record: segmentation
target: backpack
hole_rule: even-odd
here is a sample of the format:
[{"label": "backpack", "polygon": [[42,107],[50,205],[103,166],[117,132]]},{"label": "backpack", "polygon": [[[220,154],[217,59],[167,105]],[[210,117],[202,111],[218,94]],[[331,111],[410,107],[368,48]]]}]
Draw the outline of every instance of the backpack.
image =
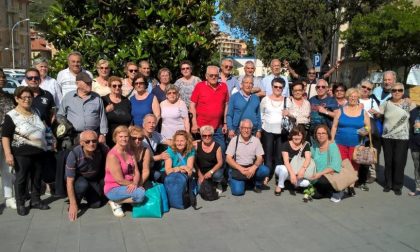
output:
[{"label": "backpack", "polygon": [[185,174],[178,172],[175,173],[171,173],[165,177],[164,184],[167,194],[170,207],[180,209],[185,209],[191,206],[197,210],[197,203],[195,190],[197,185],[195,177],[189,177]]},{"label": "backpack", "polygon": [[206,179],[201,183],[199,193],[202,199],[206,201],[213,201],[219,199],[219,196],[217,192],[215,187],[211,181]]}]

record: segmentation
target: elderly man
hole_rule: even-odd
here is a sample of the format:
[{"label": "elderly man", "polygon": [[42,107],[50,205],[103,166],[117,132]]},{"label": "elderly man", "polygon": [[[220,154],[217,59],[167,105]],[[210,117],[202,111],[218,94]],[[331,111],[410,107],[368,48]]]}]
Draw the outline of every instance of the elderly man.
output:
[{"label": "elderly man", "polygon": [[230,95],[234,94],[240,90],[240,85],[238,80],[234,77],[232,73],[234,65],[233,60],[229,58],[226,58],[222,60],[221,65],[221,69],[219,79],[218,81],[226,84],[228,88],[229,94]]},{"label": "elderly man", "polygon": [[69,221],[76,221],[78,212],[82,199],[85,198],[90,208],[100,208],[106,201],[103,190],[104,184],[105,164],[106,156],[108,149],[105,145],[98,143],[98,137],[96,132],[91,130],[85,130],[80,135],[80,144],[75,147],[69,154],[67,158],[65,171],[67,192],[69,201],[68,215]]},{"label": "elderly man", "polygon": [[285,81],[285,86],[284,84],[282,95],[285,97],[289,97],[290,93],[289,90],[289,86],[287,78],[283,76],[281,76],[281,61],[278,59],[274,59],[270,62],[271,74],[265,77],[262,81],[262,89],[260,93],[259,92],[259,96],[268,96],[272,94],[272,88],[271,83],[274,78],[278,78],[279,77],[284,79]]},{"label": "elderly man", "polygon": [[260,91],[261,91],[262,80],[261,77],[254,76],[255,71],[256,69],[255,65],[253,61],[250,60],[245,62],[244,69],[245,75],[241,76],[238,77],[239,84],[240,83],[242,83],[243,78],[247,76],[249,76],[253,78],[253,84],[252,93],[258,95],[256,96],[260,96],[261,95]]},{"label": "elderly man", "polygon": [[327,91],[328,93],[328,84],[326,80],[320,79],[317,84],[315,88],[317,93],[317,95],[313,97],[309,100],[311,107],[311,111],[310,116],[311,122],[310,131],[311,135],[316,127],[321,124],[326,124],[331,129],[333,119],[335,115],[335,110],[339,108],[337,101],[332,97],[328,96]]},{"label": "elderly man", "polygon": [[73,91],[77,89],[76,80],[76,75],[81,72],[85,72],[89,75],[92,80],[93,76],[92,75],[89,71],[82,69],[81,65],[82,63],[82,56],[80,52],[73,51],[68,55],[67,60],[68,64],[68,68],[65,69],[59,72],[57,76],[57,82],[58,84],[61,88],[62,94],[63,96],[67,94],[68,92]]},{"label": "elderly man", "polygon": [[393,71],[385,71],[383,75],[383,85],[375,88],[372,93],[373,96],[378,100],[380,104],[382,104],[390,98],[391,98],[391,90],[392,86],[396,83],[397,76],[395,72]]},{"label": "elderly man", "polygon": [[153,88],[159,84],[158,80],[150,76],[151,72],[150,64],[147,60],[143,60],[139,62],[139,72],[144,75],[145,79],[148,83],[148,87],[147,90],[150,94],[152,92]]},{"label": "elderly man", "polygon": [[246,185],[247,182],[252,184],[254,192],[261,193],[262,189],[263,180],[269,176],[269,168],[263,164],[263,158],[264,152],[260,140],[251,134],[253,125],[250,119],[243,119],[240,123],[240,135],[234,137],[230,142],[226,151],[226,162],[231,167],[230,176],[230,186],[232,195],[239,196],[244,194]]},{"label": "elderly man", "polygon": [[145,146],[149,149],[153,156],[151,159],[151,165],[150,163],[152,177],[154,181],[159,181],[163,182],[164,168],[163,164],[164,160],[168,159],[169,157],[168,153],[163,149],[166,149],[166,146],[171,144],[171,142],[164,138],[160,133],[156,131],[157,121],[157,117],[153,114],[146,114],[143,120],[143,127],[145,135],[143,142]]},{"label": "elderly man", "polygon": [[191,132],[195,134],[198,133],[198,129],[204,125],[211,125],[215,130],[213,138],[221,147],[223,152],[226,148],[224,136],[227,132],[227,121],[226,117],[228,108],[229,96],[228,89],[225,83],[218,81],[219,73],[219,68],[216,66],[208,66],[206,73],[206,80],[201,82],[197,83],[192,93],[191,99],[190,110],[192,114],[192,125]]},{"label": "elderly man", "polygon": [[259,97],[251,93],[253,88],[253,76],[245,76],[242,80],[241,86],[241,90],[230,97],[227,116],[227,124],[229,132],[228,133],[229,138],[233,138],[239,131],[239,124],[241,120],[246,119],[251,120],[254,126],[252,133],[256,135],[259,139],[261,136],[261,120],[260,105],[260,101]]},{"label": "elderly man", "polygon": [[100,134],[99,138],[99,142],[104,143],[106,134],[108,133],[107,122],[105,111],[101,97],[96,93],[91,91],[92,89],[92,80],[89,74],[83,72],[79,72],[76,77],[77,90],[68,92],[64,97],[60,105],[57,115],[58,120],[64,116],[73,126],[76,133],[80,133],[86,130],[92,130]]}]

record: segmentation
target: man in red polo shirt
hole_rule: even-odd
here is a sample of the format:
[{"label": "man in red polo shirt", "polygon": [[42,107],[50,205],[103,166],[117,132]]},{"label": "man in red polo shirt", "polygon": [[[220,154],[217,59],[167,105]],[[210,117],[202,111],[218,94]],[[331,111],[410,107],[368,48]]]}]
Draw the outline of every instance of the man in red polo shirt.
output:
[{"label": "man in red polo shirt", "polygon": [[190,110],[192,114],[192,127],[191,129],[192,133],[197,133],[200,127],[206,125],[211,125],[215,130],[213,138],[221,147],[223,152],[225,151],[225,141],[223,135],[227,133],[227,129],[226,118],[229,99],[229,95],[227,85],[222,82],[218,82],[219,74],[219,68],[216,66],[208,66],[206,72],[206,80],[201,82],[197,83],[192,93],[191,99]]}]

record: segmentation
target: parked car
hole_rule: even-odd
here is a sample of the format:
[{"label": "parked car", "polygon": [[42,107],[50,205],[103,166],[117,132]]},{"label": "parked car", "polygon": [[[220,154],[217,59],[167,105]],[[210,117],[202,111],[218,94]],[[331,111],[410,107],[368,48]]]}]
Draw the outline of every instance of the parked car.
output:
[{"label": "parked car", "polygon": [[7,78],[7,82],[6,87],[3,88],[4,91],[10,93],[10,94],[14,94],[16,88],[20,86],[21,85],[19,81],[15,79],[9,78]]}]

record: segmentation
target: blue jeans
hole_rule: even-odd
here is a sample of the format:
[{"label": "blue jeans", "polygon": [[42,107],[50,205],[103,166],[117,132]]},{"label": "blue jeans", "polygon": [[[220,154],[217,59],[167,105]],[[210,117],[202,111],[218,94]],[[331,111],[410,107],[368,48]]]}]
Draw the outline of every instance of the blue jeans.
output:
[{"label": "blue jeans", "polygon": [[213,137],[214,141],[218,143],[220,145],[222,152],[223,156],[225,155],[226,147],[224,135],[222,132],[222,128],[220,127],[216,129],[215,130]]},{"label": "blue jeans", "polygon": [[137,188],[132,192],[131,193],[127,192],[127,186],[118,186],[120,187],[115,187],[110,190],[106,195],[109,200],[118,202],[124,200],[128,198],[132,198],[134,204],[135,203],[140,203],[144,200],[145,194],[145,190],[142,188]]},{"label": "blue jeans", "polygon": [[230,168],[229,175],[229,179],[231,190],[232,195],[236,196],[240,196],[245,194],[245,187],[247,182],[252,182],[256,187],[260,187],[262,184],[265,178],[269,175],[270,171],[268,167],[264,165],[260,165],[256,171],[253,178],[250,179],[246,181],[237,180],[232,178],[231,175],[231,170]]}]

